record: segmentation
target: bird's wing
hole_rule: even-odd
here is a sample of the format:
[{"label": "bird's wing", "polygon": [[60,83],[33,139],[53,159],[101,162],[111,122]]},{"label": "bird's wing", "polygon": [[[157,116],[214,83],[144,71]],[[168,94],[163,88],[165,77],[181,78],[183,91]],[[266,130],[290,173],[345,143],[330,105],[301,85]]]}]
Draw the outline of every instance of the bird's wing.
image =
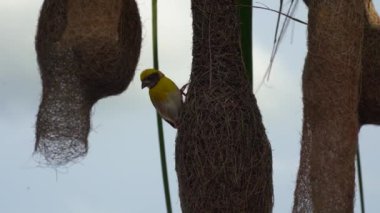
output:
[{"label": "bird's wing", "polygon": [[175,91],[174,91],[167,94],[167,97],[165,101],[156,102],[152,102],[161,116],[163,118],[169,122],[176,126],[176,122],[178,118],[180,108],[181,108],[182,103],[182,99],[181,94],[179,90]]},{"label": "bird's wing", "polygon": [[165,77],[163,77],[154,87],[149,90],[150,97],[153,104],[161,116],[163,118],[176,126],[176,123],[182,103],[182,96],[180,91],[173,81]]},{"label": "bird's wing", "polygon": [[176,124],[175,124],[169,120],[168,120],[164,118],[163,118],[166,122],[170,124],[173,128],[177,128]]}]

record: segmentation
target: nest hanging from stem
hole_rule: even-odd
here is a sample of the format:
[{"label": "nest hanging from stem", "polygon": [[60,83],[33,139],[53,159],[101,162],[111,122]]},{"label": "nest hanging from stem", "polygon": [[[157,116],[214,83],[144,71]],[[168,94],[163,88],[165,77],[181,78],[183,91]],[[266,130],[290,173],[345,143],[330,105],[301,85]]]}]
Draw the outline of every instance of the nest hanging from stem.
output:
[{"label": "nest hanging from stem", "polygon": [[36,48],[43,86],[43,94],[37,120],[35,151],[41,154],[48,165],[63,165],[85,155],[88,149],[87,137],[90,129],[90,114],[92,106],[99,99],[107,96],[119,94],[126,89],[133,76],[140,52],[141,38],[141,25],[137,6],[134,0],[97,0],[89,1],[67,0],[45,0],[40,15],[36,40]]},{"label": "nest hanging from stem", "polygon": [[293,212],[352,212],[354,204],[355,168],[355,157],[358,139],[359,124],[358,108],[360,97],[359,91],[362,69],[362,56],[364,29],[364,5],[362,0],[347,1],[343,0],[309,0],[308,48],[308,52],[303,73],[303,94],[304,112],[301,157],[295,194]]},{"label": "nest hanging from stem", "polygon": [[193,59],[191,79],[185,103],[180,116],[176,146],[176,168],[178,177],[182,211],[186,212],[271,212],[273,204],[272,171],[271,149],[265,131],[255,97],[252,93],[244,68],[239,41],[240,31],[237,9],[234,0],[192,0],[193,22]]}]

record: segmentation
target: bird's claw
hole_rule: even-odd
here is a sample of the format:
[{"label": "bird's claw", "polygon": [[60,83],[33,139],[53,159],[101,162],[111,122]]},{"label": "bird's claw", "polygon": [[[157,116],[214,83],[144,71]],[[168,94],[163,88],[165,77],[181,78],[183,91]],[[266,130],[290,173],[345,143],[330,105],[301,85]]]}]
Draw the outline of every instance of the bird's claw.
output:
[{"label": "bird's claw", "polygon": [[188,87],[189,83],[187,83],[181,87],[180,91],[182,95],[187,96],[185,95],[188,94],[183,91]]}]

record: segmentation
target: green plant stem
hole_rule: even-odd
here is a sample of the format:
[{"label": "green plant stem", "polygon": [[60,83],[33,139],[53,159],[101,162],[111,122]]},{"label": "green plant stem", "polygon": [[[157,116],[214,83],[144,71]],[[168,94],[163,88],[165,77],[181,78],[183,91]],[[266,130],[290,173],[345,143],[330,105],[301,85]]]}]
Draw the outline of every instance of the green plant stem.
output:
[{"label": "green plant stem", "polygon": [[250,83],[251,89],[252,91],[253,85],[253,69],[252,48],[252,0],[239,0],[239,4],[241,5],[245,5],[248,7],[240,7],[239,9],[240,15],[241,37],[241,46],[243,58],[243,60],[245,67],[246,72]]},{"label": "green plant stem", "polygon": [[[167,213],[172,213],[169,184],[167,168],[165,149],[165,145],[163,127],[162,120],[159,114],[157,113],[156,112],[159,141],[160,155],[162,171],[163,182],[164,188]],[[158,55],[157,22],[157,0],[152,0],[152,26],[153,48],[153,65],[155,69],[159,69]]]},{"label": "green plant stem", "polygon": [[158,54],[158,43],[157,26],[157,0],[152,0],[152,27],[153,51],[153,65],[155,69],[159,69]]},{"label": "green plant stem", "polygon": [[364,193],[362,177],[361,165],[360,156],[359,144],[358,142],[357,149],[357,167],[358,176],[359,188],[360,197],[361,211],[363,213],[365,213],[364,197]]}]

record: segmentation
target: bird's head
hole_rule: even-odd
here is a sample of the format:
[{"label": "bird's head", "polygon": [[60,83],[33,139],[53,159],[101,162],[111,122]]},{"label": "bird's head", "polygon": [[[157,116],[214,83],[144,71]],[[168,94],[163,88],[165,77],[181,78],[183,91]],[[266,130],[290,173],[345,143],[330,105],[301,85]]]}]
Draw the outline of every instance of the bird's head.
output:
[{"label": "bird's head", "polygon": [[140,75],[140,79],[142,83],[142,89],[146,87],[151,88],[155,86],[158,82],[158,81],[165,75],[158,70],[154,69],[145,69]]}]

